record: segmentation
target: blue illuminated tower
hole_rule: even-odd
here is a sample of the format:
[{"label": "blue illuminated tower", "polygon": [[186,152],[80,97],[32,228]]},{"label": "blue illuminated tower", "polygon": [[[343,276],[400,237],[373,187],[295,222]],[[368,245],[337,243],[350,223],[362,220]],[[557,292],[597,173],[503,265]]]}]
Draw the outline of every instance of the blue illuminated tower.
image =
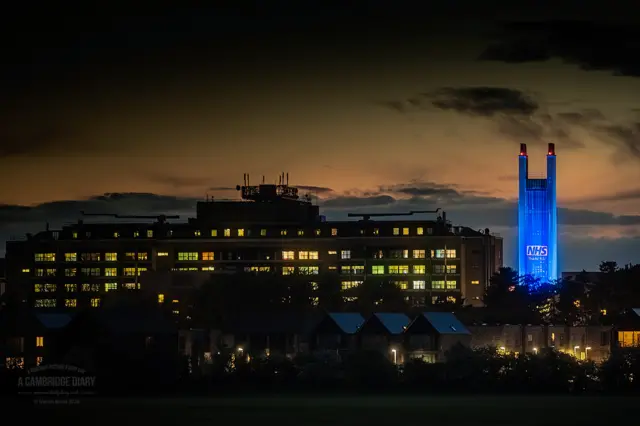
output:
[{"label": "blue illuminated tower", "polygon": [[557,253],[557,215],[556,192],[556,157],[554,144],[550,143],[548,146],[546,178],[536,179],[530,179],[528,173],[528,159],[526,144],[521,144],[519,159],[519,185],[518,218],[519,236],[518,247],[519,271],[521,275],[530,275],[544,282],[552,282],[558,278]]}]

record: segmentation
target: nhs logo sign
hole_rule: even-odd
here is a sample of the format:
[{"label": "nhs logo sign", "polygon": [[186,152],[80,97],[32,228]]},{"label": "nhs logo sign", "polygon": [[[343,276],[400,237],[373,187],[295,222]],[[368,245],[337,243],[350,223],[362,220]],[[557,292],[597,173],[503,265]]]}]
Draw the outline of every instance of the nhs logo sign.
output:
[{"label": "nhs logo sign", "polygon": [[526,252],[527,256],[545,257],[548,256],[548,250],[547,246],[533,245],[528,245],[530,246],[526,246]]}]

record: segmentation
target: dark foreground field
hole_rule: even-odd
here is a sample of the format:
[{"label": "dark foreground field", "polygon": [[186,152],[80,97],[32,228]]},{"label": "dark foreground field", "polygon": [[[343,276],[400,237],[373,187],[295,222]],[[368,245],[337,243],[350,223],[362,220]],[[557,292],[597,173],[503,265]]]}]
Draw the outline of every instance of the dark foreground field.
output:
[{"label": "dark foreground field", "polygon": [[602,397],[532,396],[478,396],[364,397],[353,396],[341,397],[266,397],[246,398],[100,399],[81,401],[78,405],[63,407],[40,407],[29,410],[31,415],[44,416],[48,422],[62,420],[67,424],[106,425],[178,425],[182,426],[227,424],[232,425],[324,425],[337,426],[374,425],[397,426],[476,425],[601,425],[606,423],[627,421],[639,402],[637,398]]}]

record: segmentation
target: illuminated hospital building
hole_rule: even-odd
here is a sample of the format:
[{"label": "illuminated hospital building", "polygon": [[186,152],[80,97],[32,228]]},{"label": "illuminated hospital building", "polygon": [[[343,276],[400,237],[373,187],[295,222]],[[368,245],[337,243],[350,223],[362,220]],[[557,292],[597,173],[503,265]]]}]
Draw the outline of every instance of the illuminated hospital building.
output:
[{"label": "illuminated hospital building", "polygon": [[552,282],[558,278],[557,251],[557,216],[556,193],[556,157],[554,144],[550,143],[548,146],[546,178],[529,178],[528,159],[526,144],[521,144],[519,159],[519,192],[518,213],[519,239],[518,246],[519,272],[523,275],[529,275],[543,282]]}]

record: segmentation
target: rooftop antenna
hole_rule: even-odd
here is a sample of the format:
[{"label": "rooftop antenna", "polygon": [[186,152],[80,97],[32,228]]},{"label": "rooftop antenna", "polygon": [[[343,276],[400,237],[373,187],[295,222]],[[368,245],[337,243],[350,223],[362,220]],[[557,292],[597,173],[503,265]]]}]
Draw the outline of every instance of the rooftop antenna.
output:
[{"label": "rooftop antenna", "polygon": [[289,174],[287,171],[286,178],[286,185],[289,185]]},{"label": "rooftop antenna", "polygon": [[262,179],[262,183],[265,184],[265,177],[263,174]]},{"label": "rooftop antenna", "polygon": [[247,186],[250,186],[250,176],[248,172],[247,175]]}]

